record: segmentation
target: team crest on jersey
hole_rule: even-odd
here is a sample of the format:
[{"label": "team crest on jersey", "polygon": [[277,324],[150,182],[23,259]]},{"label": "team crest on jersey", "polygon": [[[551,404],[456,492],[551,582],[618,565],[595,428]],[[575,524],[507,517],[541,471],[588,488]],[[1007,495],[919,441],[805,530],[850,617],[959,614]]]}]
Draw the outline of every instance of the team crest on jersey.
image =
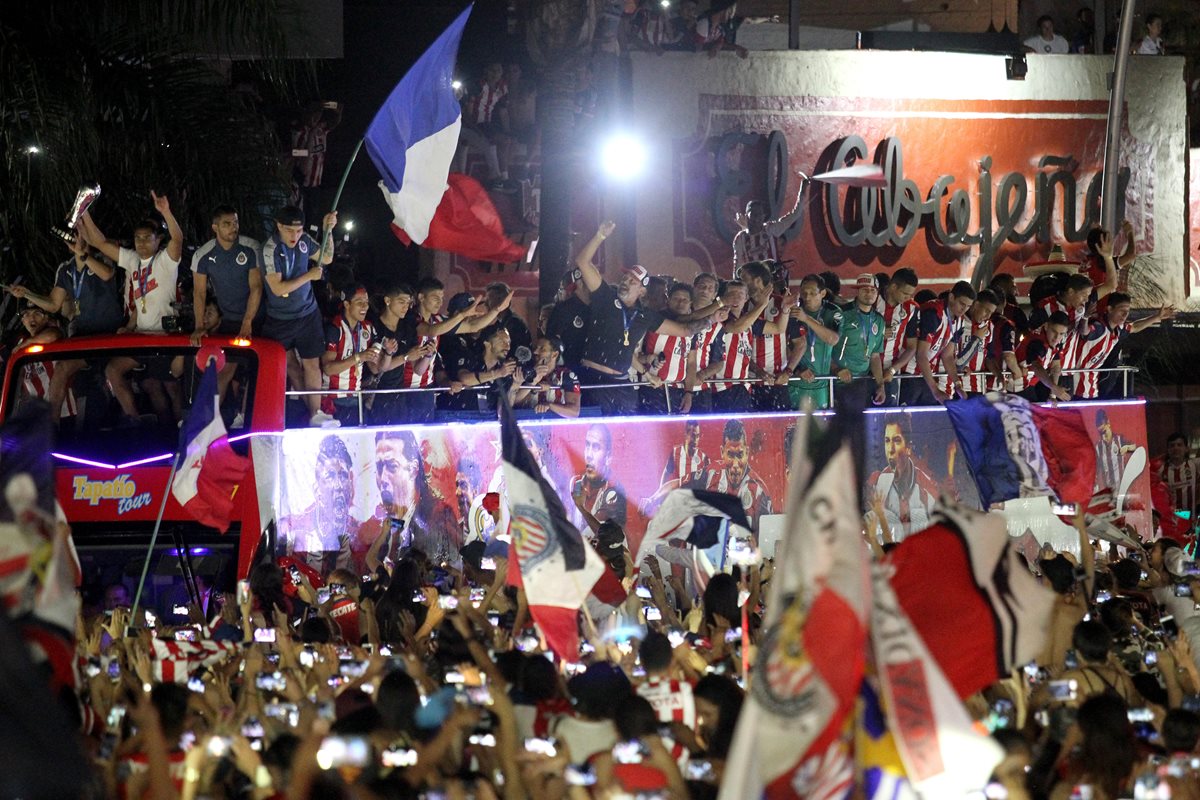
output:
[{"label": "team crest on jersey", "polygon": [[753,669],[754,679],[751,683],[751,692],[768,711],[774,715],[792,717],[811,712],[816,701],[813,668],[804,648],[803,633],[806,614],[799,595],[793,592],[783,599],[785,609],[779,620],[764,633]]},{"label": "team crest on jersey", "polygon": [[245,266],[248,262],[248,257],[244,251],[237,254],[235,261],[240,266]]},{"label": "team crest on jersey", "polygon": [[579,316],[575,316],[572,322],[573,327],[577,329],[582,329],[584,325],[583,319]]},{"label": "team crest on jersey", "polygon": [[306,241],[302,239],[298,243],[298,248],[301,253],[306,254],[308,253],[308,249]]},{"label": "team crest on jersey", "polygon": [[619,299],[615,299],[617,300],[614,300],[614,307],[620,309],[622,305]]},{"label": "team crest on jersey", "polygon": [[879,324],[877,320],[872,322],[871,329],[871,335],[877,335],[879,332]]}]

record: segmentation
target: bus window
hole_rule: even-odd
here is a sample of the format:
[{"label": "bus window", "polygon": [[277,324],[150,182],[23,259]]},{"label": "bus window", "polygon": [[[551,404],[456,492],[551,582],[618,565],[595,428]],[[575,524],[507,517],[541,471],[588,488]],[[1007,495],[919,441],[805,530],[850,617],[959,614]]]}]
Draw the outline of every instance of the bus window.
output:
[{"label": "bus window", "polygon": [[[54,451],[72,458],[118,466],[176,451],[180,425],[191,406],[202,374],[195,363],[196,349],[183,347],[149,349],[144,347],[121,350],[21,354],[14,366],[11,395],[6,403],[7,416],[29,401],[49,401],[56,374],[67,388],[58,414],[58,432]],[[227,368],[233,372],[221,402],[221,413],[231,437],[251,430],[258,356],[251,350],[226,350]],[[126,407],[115,394],[109,372],[128,367]]]}]

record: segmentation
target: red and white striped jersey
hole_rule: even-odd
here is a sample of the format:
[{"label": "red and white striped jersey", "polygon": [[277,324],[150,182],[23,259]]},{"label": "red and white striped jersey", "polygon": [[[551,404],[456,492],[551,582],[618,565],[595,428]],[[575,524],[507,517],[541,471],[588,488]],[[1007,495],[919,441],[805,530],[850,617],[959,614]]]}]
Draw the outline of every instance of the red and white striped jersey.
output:
[{"label": "red and white striped jersey", "polygon": [[889,368],[904,349],[906,338],[917,336],[917,325],[920,307],[915,301],[909,300],[897,305],[888,304],[881,293],[874,308],[885,318],[884,346],[882,357],[882,364],[885,369]]},{"label": "red and white striped jersey", "polygon": [[[649,702],[654,709],[659,721],[663,723],[679,723],[689,729],[695,729],[696,719],[695,703],[691,684],[685,681],[655,677],[651,677],[637,687],[637,694]],[[678,760],[686,757],[687,748],[678,742],[674,742],[671,751],[671,756]]]},{"label": "red and white striped jersey", "polygon": [[686,375],[686,367],[687,359],[692,347],[692,337],[661,334],[654,331],[648,331],[643,338],[642,352],[646,354],[663,355],[664,361],[655,374],[664,381],[672,383],[682,382]]},{"label": "red and white striped jersey", "polygon": [[741,230],[735,236],[733,241],[734,257],[734,274],[735,278],[743,265],[756,261],[778,260],[779,237],[772,233],[769,225],[765,227],[757,233],[752,234],[745,230]]},{"label": "red and white striped jersey", "polygon": [[298,162],[302,175],[302,185],[309,188],[320,186],[322,180],[327,146],[327,129],[323,121],[311,126],[307,125],[293,132],[292,148],[307,150],[307,156],[298,157]]},{"label": "red and white striped jersey", "polygon": [[543,381],[543,385],[549,385],[550,389],[540,392],[539,402],[562,405],[566,403],[567,394],[580,395],[580,390],[578,378],[574,372],[564,366],[559,366],[550,372]]},{"label": "red and white striped jersey", "polygon": [[1075,397],[1090,399],[1098,397],[1100,372],[1093,371],[1100,368],[1125,337],[1131,332],[1131,328],[1127,323],[1115,328],[1110,328],[1102,321],[1094,320],[1083,338],[1078,338],[1077,351],[1077,368],[1087,371],[1075,374]]},{"label": "red and white striped jersey", "polygon": [[723,323],[714,320],[707,329],[695,335],[693,339],[693,346],[697,351],[697,362],[698,370],[702,370],[708,367],[711,362],[713,345],[723,328]]},{"label": "red and white striped jersey", "polygon": [[[362,353],[370,347],[374,336],[374,328],[368,320],[352,327],[342,315],[338,315],[333,321],[326,336],[326,351],[334,353],[336,361],[351,359],[355,354]],[[328,389],[339,390],[349,392],[361,389],[364,364],[358,363],[339,373],[328,376]]]},{"label": "red and white striped jersey", "polygon": [[[940,362],[941,354],[957,340],[962,333],[964,320],[953,316],[942,301],[934,300],[920,306],[920,314],[916,332],[918,341],[926,341],[929,345],[929,359],[933,372],[937,374],[944,371]],[[908,361],[902,370],[904,374],[920,374],[915,356]]]},{"label": "red and white striped jersey", "polygon": [[1200,475],[1200,459],[1185,459],[1181,465],[1173,465],[1168,461],[1164,461],[1161,476],[1170,493],[1175,510],[1194,512],[1200,500],[1197,490],[1197,480]]},{"label": "red and white striped jersey", "polygon": [[[49,389],[55,366],[53,361],[35,361],[23,366],[21,378],[24,395],[27,398],[49,399]],[[76,402],[72,392],[68,390],[65,396],[60,413],[61,418],[76,416],[77,411]]]},{"label": "red and white striped jersey", "polygon": [[937,483],[916,464],[912,464],[911,470],[906,473],[906,481],[901,481],[898,475],[890,466],[872,475],[868,482],[870,489],[880,496],[881,502],[891,532],[897,541],[930,526],[932,512],[938,501],[940,491]]},{"label": "red and white striped jersey", "polygon": [[493,86],[485,82],[481,84],[478,94],[474,97],[469,105],[467,123],[473,125],[493,123],[493,117],[496,106],[506,96],[508,91],[506,82],[502,80]]},{"label": "red and white striped jersey", "polygon": [[750,366],[754,357],[754,350],[749,330],[738,333],[726,333],[722,334],[725,350],[724,361],[717,377],[724,380],[714,381],[713,386],[716,391],[723,391],[740,384],[727,382],[747,379],[750,375]]},{"label": "red and white striped jersey", "polygon": [[[432,385],[434,377],[434,359],[424,360],[427,365],[424,372],[416,372],[414,361],[409,361],[404,364],[401,382],[401,388],[424,388]],[[436,353],[441,336],[418,336],[416,344],[421,345],[432,342]],[[418,323],[434,325],[444,321],[446,317],[440,314],[435,314],[427,320],[417,314]]]},{"label": "red and white striped jersey", "polygon": [[970,320],[964,318],[963,333],[958,343],[956,357],[956,365],[966,391],[974,393],[982,393],[989,390],[994,378],[987,374],[970,374],[982,372],[987,368],[986,362],[990,358],[994,359],[999,357],[998,337],[1000,332],[1000,327],[994,319],[989,319],[982,325],[976,325]]},{"label": "red and white striped jersey", "polygon": [[1080,321],[1084,319],[1086,311],[1084,306],[1069,308],[1055,296],[1051,296],[1040,302],[1035,310],[1031,320],[1040,320],[1039,328],[1049,316],[1056,312],[1061,311],[1067,315],[1071,323],[1071,327],[1063,344],[1062,365],[1064,370],[1076,369],[1078,365],[1078,358],[1079,338],[1075,330]]},{"label": "red and white striped jersey", "polygon": [[672,448],[671,455],[663,471],[661,483],[665,483],[672,480],[678,480],[682,483],[687,481],[693,475],[702,473],[708,470],[710,462],[709,458],[698,447],[693,449],[689,452],[684,445],[677,445]]},{"label": "red and white striped jersey", "polygon": [[763,483],[753,471],[746,469],[741,479],[736,484],[731,480],[727,471],[719,462],[702,474],[694,477],[690,483],[694,487],[698,485],[705,490],[734,495],[740,499],[753,529],[757,531],[757,520],[761,515],[771,513],[771,501]]},{"label": "red and white striped jersey", "polygon": [[[757,333],[753,334],[752,342],[754,347],[754,362],[760,367],[773,375],[780,373],[785,369],[788,359],[788,336],[786,328],[783,332],[776,334],[767,334]],[[759,322],[756,322],[754,328],[762,330],[765,324],[775,322],[782,314],[786,317],[786,312],[781,308],[782,296],[777,294],[772,296]]]},{"label": "red and white striped jersey", "polygon": [[1012,392],[1018,392],[1038,384],[1040,379],[1031,371],[1032,365],[1037,364],[1048,371],[1056,360],[1061,361],[1066,343],[1065,338],[1057,344],[1052,346],[1048,343],[1045,332],[1040,330],[1026,336],[1017,347],[1015,354],[1018,361],[1026,370],[1027,378],[1023,380],[1015,375],[1012,380]]}]

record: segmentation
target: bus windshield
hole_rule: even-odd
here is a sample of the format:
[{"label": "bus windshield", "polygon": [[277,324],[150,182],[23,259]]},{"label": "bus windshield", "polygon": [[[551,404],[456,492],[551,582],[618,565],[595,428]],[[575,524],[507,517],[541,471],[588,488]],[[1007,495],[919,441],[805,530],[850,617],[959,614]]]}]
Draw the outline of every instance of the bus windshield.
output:
[{"label": "bus windshield", "polygon": [[[5,419],[24,404],[61,396],[55,454],[64,460],[114,467],[158,460],[177,450],[180,424],[190,408],[202,374],[196,364],[196,349],[185,346],[62,352],[21,353],[12,370]],[[221,412],[231,439],[250,428],[258,356],[251,350],[227,351],[227,364],[232,365],[228,385],[222,395]]]}]

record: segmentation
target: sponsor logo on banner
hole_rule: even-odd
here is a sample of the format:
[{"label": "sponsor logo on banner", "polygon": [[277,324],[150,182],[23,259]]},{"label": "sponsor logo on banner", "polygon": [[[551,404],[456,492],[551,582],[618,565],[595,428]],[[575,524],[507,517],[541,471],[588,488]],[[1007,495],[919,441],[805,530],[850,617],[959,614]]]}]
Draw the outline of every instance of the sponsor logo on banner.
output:
[{"label": "sponsor logo on banner", "polygon": [[136,481],[131,478],[130,474],[125,473],[108,480],[91,480],[85,474],[73,477],[73,500],[86,502],[94,507],[107,500],[116,501],[117,514],[121,515],[150,505],[152,497],[150,492],[138,492]]}]

